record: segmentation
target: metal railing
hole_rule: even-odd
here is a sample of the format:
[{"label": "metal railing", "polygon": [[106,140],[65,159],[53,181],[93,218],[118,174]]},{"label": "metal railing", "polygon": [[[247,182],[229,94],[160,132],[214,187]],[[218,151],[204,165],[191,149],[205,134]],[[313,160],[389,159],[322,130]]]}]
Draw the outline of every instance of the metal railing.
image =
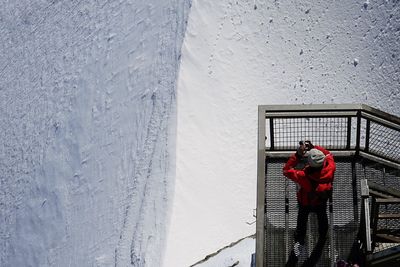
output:
[{"label": "metal railing", "polygon": [[[351,151],[356,154],[363,153],[396,163],[395,166],[400,163],[400,118],[365,105],[347,105],[290,105],[268,106],[259,106],[259,116],[265,119],[265,137],[260,137],[265,140],[265,147],[266,151],[292,151],[297,148],[298,142],[300,140],[308,139],[331,150],[344,151]],[[259,125],[260,128],[264,126]]]},{"label": "metal railing", "polygon": [[299,140],[310,140],[315,144],[323,146],[329,150],[336,156],[343,157],[353,164],[349,175],[353,188],[355,198],[360,196],[356,189],[357,181],[354,162],[362,157],[369,160],[400,171],[400,118],[362,104],[344,104],[342,105],[281,105],[259,106],[258,127],[258,167],[257,198],[257,225],[256,254],[257,266],[266,266],[264,254],[265,250],[266,226],[267,216],[266,193],[268,185],[266,174],[267,159],[287,158],[297,148]]}]

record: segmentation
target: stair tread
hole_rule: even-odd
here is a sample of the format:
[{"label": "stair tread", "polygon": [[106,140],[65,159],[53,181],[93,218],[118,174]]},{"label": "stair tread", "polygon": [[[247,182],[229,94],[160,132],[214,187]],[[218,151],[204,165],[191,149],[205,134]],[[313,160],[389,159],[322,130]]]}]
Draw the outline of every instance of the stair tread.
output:
[{"label": "stair tread", "polygon": [[383,193],[379,191],[373,189],[369,189],[369,194],[372,196],[386,199],[391,198],[392,198],[394,197],[388,194]]},{"label": "stair tread", "polygon": [[372,191],[376,193],[379,193],[386,196],[395,197],[399,197],[400,199],[400,191],[394,188],[390,187],[386,187],[384,186],[371,181],[368,181],[368,185],[370,192]]},{"label": "stair tread", "polygon": [[378,214],[378,218],[383,219],[400,219],[400,213],[382,213],[384,214],[380,213],[382,214]]},{"label": "stair tread", "polygon": [[400,237],[398,236],[391,235],[387,234],[376,234],[376,238],[377,237],[386,241],[389,241],[395,243],[400,243]]},{"label": "stair tread", "polygon": [[383,204],[393,204],[400,203],[400,198],[395,198],[392,197],[388,198],[376,198],[376,203]]}]

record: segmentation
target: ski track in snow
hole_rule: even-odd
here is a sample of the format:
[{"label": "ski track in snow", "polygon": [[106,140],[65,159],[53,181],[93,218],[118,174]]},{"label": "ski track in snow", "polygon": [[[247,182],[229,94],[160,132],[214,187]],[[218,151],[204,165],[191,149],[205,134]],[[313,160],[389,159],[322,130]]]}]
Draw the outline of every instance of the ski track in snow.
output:
[{"label": "ski track in snow", "polygon": [[[178,62],[180,51],[172,54],[164,49],[176,46],[179,50],[179,44],[183,40],[172,37],[177,33],[183,34],[184,28],[183,23],[177,20],[174,8],[167,8],[162,16],[165,20],[161,23],[162,27],[158,35],[159,56],[154,63],[154,74],[158,79],[155,92],[151,96],[152,103],[150,119],[148,125],[144,148],[137,154],[141,155],[137,163],[137,171],[134,177],[132,192],[125,214],[123,227],[115,254],[115,266],[125,266],[129,260],[132,266],[161,266],[162,253],[153,246],[163,242],[165,222],[167,216],[169,192],[168,169],[168,150],[175,148],[169,147],[168,138],[168,126],[175,121],[168,117],[173,114],[172,107],[176,101],[174,86],[175,81],[167,81],[170,74],[178,69],[178,64],[171,66],[167,64],[171,62]],[[183,14],[187,13],[189,6],[189,1],[181,7]],[[146,230],[149,222],[154,225],[151,231]],[[169,92],[168,94],[162,92]]]},{"label": "ski track in snow", "polygon": [[[142,256],[141,248],[135,248],[135,246],[139,239],[138,231],[143,221],[144,210],[146,206],[145,199],[149,184],[152,175],[153,161],[156,151],[155,145],[159,137],[161,122],[166,119],[165,116],[165,112],[160,111],[160,104],[156,103],[156,95],[152,94],[152,110],[145,140],[144,150],[137,154],[141,155],[141,156],[136,165],[138,170],[134,177],[134,184],[131,190],[135,193],[130,198],[131,203],[127,206],[124,218],[124,222],[116,254],[115,266],[123,265],[127,263],[127,258],[130,258],[131,265],[140,266],[145,265],[141,262]],[[123,250],[127,250],[129,247],[129,253]],[[139,251],[135,253],[135,249]],[[125,256],[130,254],[130,257]]]}]

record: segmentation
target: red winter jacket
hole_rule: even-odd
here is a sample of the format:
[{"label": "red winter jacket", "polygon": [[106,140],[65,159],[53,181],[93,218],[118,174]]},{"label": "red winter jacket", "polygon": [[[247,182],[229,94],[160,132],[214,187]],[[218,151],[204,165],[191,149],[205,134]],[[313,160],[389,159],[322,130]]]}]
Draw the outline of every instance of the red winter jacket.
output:
[{"label": "red winter jacket", "polygon": [[326,201],[333,188],[332,184],[334,177],[334,173],[336,169],[336,165],[333,157],[328,150],[319,146],[313,147],[321,151],[325,154],[325,159],[323,163],[323,167],[319,169],[312,168],[307,165],[302,169],[298,170],[294,169],[299,162],[299,160],[295,153],[291,156],[283,168],[283,174],[288,178],[300,185],[300,188],[297,193],[297,197],[300,204],[313,206],[321,204]]}]

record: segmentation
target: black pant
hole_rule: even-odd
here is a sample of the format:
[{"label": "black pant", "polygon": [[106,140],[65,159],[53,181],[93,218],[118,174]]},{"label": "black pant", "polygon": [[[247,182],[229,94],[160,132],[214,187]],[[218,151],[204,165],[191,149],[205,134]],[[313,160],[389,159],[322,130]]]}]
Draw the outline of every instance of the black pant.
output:
[{"label": "black pant", "polygon": [[[326,239],[328,228],[328,219],[326,211],[326,201],[322,204],[317,206],[304,206],[300,204],[299,205],[298,215],[297,220],[297,225],[294,238],[296,243],[297,242],[304,246],[308,219],[310,211],[316,213],[318,221],[318,229],[319,237],[317,243],[314,248],[310,256],[303,264],[304,267],[310,267],[315,266],[321,256]],[[296,266],[297,261],[297,257],[293,250],[286,265],[287,266]]]}]

